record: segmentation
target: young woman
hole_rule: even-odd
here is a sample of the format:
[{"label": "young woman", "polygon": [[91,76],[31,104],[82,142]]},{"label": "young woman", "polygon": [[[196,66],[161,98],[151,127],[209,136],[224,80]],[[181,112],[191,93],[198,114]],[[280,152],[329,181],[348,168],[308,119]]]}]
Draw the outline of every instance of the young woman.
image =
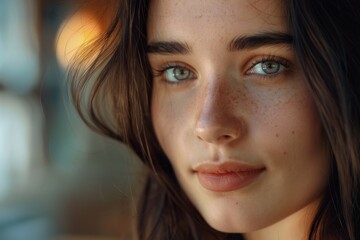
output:
[{"label": "young woman", "polygon": [[86,63],[84,59],[72,68],[72,89],[74,101],[83,117],[89,124],[107,135],[130,145],[148,167],[149,171],[140,204],[137,228],[138,239],[195,239],[298,240],[360,239],[360,154],[360,9],[356,0],[335,1],[283,0],[181,0],[120,0],[114,2],[116,11],[111,27],[86,53],[95,55],[97,60]]}]

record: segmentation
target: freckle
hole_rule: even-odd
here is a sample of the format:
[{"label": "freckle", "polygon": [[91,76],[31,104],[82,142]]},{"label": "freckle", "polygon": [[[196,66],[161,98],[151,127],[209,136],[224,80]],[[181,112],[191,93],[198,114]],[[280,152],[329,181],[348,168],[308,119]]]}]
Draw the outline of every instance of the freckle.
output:
[{"label": "freckle", "polygon": [[276,137],[279,137],[279,134],[276,134]]},{"label": "freckle", "polygon": [[295,131],[292,131],[292,134],[295,134]]},{"label": "freckle", "polygon": [[234,95],[230,97],[230,99],[232,102],[236,102],[237,100],[237,96]]},{"label": "freckle", "polygon": [[239,205],[238,201],[237,203],[236,201],[236,205]]},{"label": "freckle", "polygon": [[286,156],[287,154],[287,152],[283,152],[283,155]]}]

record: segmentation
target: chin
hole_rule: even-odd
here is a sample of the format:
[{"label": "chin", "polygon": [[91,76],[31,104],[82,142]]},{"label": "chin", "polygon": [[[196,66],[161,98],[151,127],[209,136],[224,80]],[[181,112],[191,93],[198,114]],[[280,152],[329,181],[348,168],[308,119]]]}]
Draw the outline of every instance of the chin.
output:
[{"label": "chin", "polygon": [[209,223],[210,226],[214,229],[220,232],[227,233],[241,233],[245,231],[241,231],[237,228],[230,227],[229,225],[223,224],[211,224]]},{"label": "chin", "polygon": [[240,216],[235,216],[233,211],[232,210],[232,214],[225,215],[227,214],[216,214],[204,216],[205,221],[209,224],[209,226],[218,231],[226,233],[245,233],[255,231],[264,226],[262,226],[260,221],[244,215]]}]

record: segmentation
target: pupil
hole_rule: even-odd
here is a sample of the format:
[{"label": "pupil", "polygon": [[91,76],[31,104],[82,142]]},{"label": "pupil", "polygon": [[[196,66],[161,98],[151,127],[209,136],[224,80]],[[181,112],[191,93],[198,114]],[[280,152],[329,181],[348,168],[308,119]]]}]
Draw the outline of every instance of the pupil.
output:
[{"label": "pupil", "polygon": [[280,64],[272,62],[264,62],[262,65],[262,69],[265,73],[269,74],[273,74],[278,72],[280,68]]},{"label": "pupil", "polygon": [[188,78],[189,74],[190,74],[188,70],[183,68],[175,68],[173,73],[174,73],[175,78],[179,80],[183,80]]}]

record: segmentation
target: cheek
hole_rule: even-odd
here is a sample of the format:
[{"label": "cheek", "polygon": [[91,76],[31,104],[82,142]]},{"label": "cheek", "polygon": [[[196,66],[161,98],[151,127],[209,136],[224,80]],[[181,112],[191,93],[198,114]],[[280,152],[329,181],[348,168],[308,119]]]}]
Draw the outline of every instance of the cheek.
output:
[{"label": "cheek", "polygon": [[267,122],[262,126],[269,127],[267,136],[269,141],[280,144],[277,150],[283,153],[283,155],[291,154],[292,152],[297,150],[305,153],[303,154],[315,151],[321,148],[323,139],[322,136],[322,129],[319,116],[316,108],[311,96],[304,92],[295,97],[289,102],[276,106],[274,110],[268,113]]},{"label": "cheek", "polygon": [[272,89],[263,89],[259,91],[254,91],[253,98],[256,103],[248,122],[254,136],[252,139],[269,146],[269,150],[280,152],[284,155],[289,154],[293,150],[302,148],[305,153],[307,149],[320,149],[323,141],[321,122],[318,112],[312,97],[303,80],[299,78],[292,82],[287,87]]},{"label": "cheek", "polygon": [[182,148],[179,146],[184,144],[183,137],[185,130],[190,123],[189,123],[191,112],[193,108],[190,101],[188,101],[189,97],[187,96],[176,96],[178,97],[171,96],[167,93],[166,89],[158,88],[154,87],[152,98],[151,113],[153,125],[156,135],[161,146],[164,151],[170,159],[172,159],[171,155],[176,155],[178,150]]},{"label": "cheek", "polygon": [[268,169],[274,173],[274,181],[277,180],[283,184],[282,189],[298,189],[298,192],[309,193],[309,196],[321,192],[326,183],[329,170],[329,155],[326,151],[323,132],[319,114],[310,94],[305,86],[296,88],[296,92],[289,98],[284,98],[266,111],[264,111],[263,120],[259,121],[254,131],[254,138],[257,142],[257,147],[261,149],[262,158],[267,160]]}]

